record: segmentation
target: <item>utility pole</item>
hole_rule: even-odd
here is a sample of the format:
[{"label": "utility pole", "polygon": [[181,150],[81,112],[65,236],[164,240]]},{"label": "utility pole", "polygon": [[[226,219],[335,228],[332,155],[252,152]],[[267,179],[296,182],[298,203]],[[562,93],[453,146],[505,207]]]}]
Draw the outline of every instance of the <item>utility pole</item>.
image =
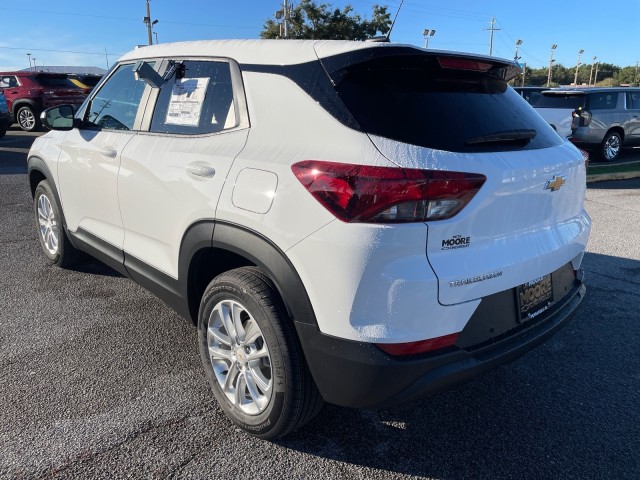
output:
[{"label": "utility pole", "polygon": [[551,47],[550,57],[549,61],[548,74],[547,88],[549,88],[551,83],[552,75],[552,65],[554,61],[553,57],[554,51],[557,48],[557,44],[553,44]]},{"label": "utility pole", "polygon": [[527,65],[526,67],[526,62],[524,62],[523,73],[522,82],[522,86],[524,86],[526,85],[525,81],[526,77],[526,71]]},{"label": "utility pole", "polygon": [[287,0],[283,0],[283,13],[284,37],[286,40],[289,36],[289,27],[288,23],[289,17],[289,9],[288,2]]},{"label": "utility pole", "polygon": [[107,49],[105,45],[105,55],[107,70],[109,70],[109,63]]},{"label": "utility pole", "polygon": [[636,66],[634,78],[634,85],[637,86],[638,86],[638,80],[637,82],[638,72],[638,67],[640,62],[638,60],[636,63]]},{"label": "utility pole", "polygon": [[575,74],[574,81],[574,86],[577,86],[577,82],[579,67],[581,64],[580,62],[581,56],[584,52],[583,48],[582,50],[581,48],[578,53],[578,57]]},{"label": "utility pole", "polygon": [[[143,23],[145,23],[147,27],[148,41],[148,45],[152,45],[153,43],[152,30],[152,26],[150,10],[150,0],[146,0],[146,15],[143,19]],[[156,21],[153,23],[157,23],[157,19]]]},{"label": "utility pole", "polygon": [[490,23],[490,28],[486,28],[483,30],[487,31],[486,30],[490,31],[490,38],[489,55],[492,55],[493,40],[493,36],[494,32],[500,30],[500,28],[494,28],[495,22],[495,18],[492,14],[492,17]]},{"label": "utility pole", "polygon": [[589,86],[592,86],[592,76],[596,59],[597,59],[597,56],[594,56],[592,62],[590,72],[589,82]]}]

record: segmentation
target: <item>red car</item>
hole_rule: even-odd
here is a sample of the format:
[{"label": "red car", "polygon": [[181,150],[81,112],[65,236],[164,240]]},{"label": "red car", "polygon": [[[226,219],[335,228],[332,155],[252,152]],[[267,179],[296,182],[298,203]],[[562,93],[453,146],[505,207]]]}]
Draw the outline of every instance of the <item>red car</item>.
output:
[{"label": "red car", "polygon": [[0,87],[4,92],[12,119],[25,131],[34,131],[41,127],[39,116],[43,110],[52,106],[67,104],[78,106],[83,102],[86,96],[85,91],[72,83],[66,74],[62,74],[39,72],[20,71],[0,73]]}]

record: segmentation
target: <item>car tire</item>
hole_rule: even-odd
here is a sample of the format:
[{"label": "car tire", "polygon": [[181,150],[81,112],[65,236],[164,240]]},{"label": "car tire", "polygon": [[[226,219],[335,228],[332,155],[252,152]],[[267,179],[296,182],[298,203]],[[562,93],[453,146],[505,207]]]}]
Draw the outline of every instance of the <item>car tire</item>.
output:
[{"label": "car tire", "polygon": [[293,324],[273,283],[262,271],[254,267],[244,267],[225,272],[217,277],[209,284],[201,300],[198,318],[198,341],[202,360],[209,383],[220,406],[232,422],[251,435],[264,439],[276,439],[296,430],[313,418],[321,409],[323,402],[307,367]]},{"label": "car tire", "polygon": [[622,138],[619,133],[612,131],[608,132],[601,144],[600,151],[600,155],[604,161],[612,161],[618,158],[622,148]]},{"label": "car tire", "polygon": [[69,240],[65,231],[60,208],[55,195],[48,181],[43,179],[38,185],[35,191],[34,200],[34,209],[36,225],[38,230],[38,237],[43,252],[50,262],[60,267],[65,268],[75,265],[82,257],[81,252],[74,248]]},{"label": "car tire", "polygon": [[32,107],[26,105],[19,108],[16,114],[16,120],[18,124],[23,131],[31,132],[39,130],[41,126],[40,120],[38,117],[37,112],[34,111]]}]

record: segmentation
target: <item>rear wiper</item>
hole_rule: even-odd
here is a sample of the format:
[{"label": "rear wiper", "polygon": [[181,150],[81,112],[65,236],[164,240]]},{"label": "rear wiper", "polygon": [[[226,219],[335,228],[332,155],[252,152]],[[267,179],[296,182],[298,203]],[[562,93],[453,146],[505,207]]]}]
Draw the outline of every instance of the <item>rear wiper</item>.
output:
[{"label": "rear wiper", "polygon": [[524,145],[536,136],[536,130],[530,129],[518,129],[516,130],[512,130],[499,132],[474,138],[465,142],[468,145],[495,144],[511,144],[515,143]]}]

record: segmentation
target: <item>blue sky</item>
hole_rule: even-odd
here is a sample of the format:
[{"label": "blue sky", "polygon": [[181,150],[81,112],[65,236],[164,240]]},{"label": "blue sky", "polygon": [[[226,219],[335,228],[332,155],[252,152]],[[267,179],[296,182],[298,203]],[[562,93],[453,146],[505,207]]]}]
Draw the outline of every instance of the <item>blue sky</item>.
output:
[{"label": "blue sky", "polygon": [[[594,55],[600,61],[622,66],[635,65],[640,58],[640,0],[616,0],[612,2],[597,0],[539,0],[532,2],[497,0],[405,0],[391,38],[395,42],[424,45],[422,33],[425,28],[436,29],[436,34],[429,42],[429,48],[480,53],[489,53],[489,24],[492,14],[496,19],[493,54],[513,59],[516,39],[524,40],[520,50],[521,61],[535,68],[547,66],[551,44],[558,44],[554,59],[566,66],[576,65],[578,50],[583,49],[582,63],[590,64]],[[76,1],[66,0],[59,2],[33,0],[29,2],[3,2],[0,8],[0,70],[29,67],[29,52],[38,65],[75,65],[105,67],[136,45],[147,43],[146,28],[142,21],[145,11],[145,0]],[[160,42],[206,39],[258,38],[262,25],[280,6],[282,0],[242,0],[230,1],[208,0],[151,0],[152,19],[159,19],[155,29]],[[370,16],[373,3],[388,5],[394,14],[401,0],[375,1],[362,0],[342,1],[327,1],[338,8],[349,3],[363,16]]]}]

